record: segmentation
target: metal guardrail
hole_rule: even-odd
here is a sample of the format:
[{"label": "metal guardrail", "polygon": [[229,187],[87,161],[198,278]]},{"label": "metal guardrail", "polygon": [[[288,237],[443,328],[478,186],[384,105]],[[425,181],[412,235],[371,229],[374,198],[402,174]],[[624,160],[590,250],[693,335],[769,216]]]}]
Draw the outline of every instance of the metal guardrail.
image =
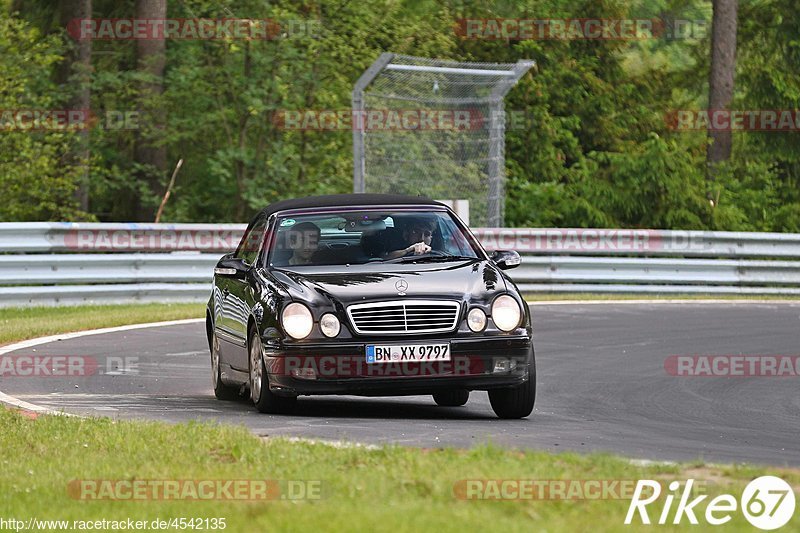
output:
[{"label": "metal guardrail", "polygon": [[157,282],[174,283],[210,282],[213,268],[219,259],[221,254],[207,254],[187,252],[160,254],[151,253],[133,254],[52,254],[30,255],[0,255],[0,285],[39,285],[145,283]]},{"label": "metal guardrail", "polygon": [[48,306],[90,304],[145,303],[157,302],[162,303],[195,302],[205,302],[212,291],[209,283],[198,284],[194,283],[169,284],[165,283],[147,283],[142,284],[79,285],[0,287],[0,307]]},{"label": "metal guardrail", "polygon": [[525,256],[521,266],[509,273],[524,292],[567,292],[656,293],[774,294],[800,294],[800,261],[711,260],[706,259],[622,258],[554,256],[542,257]]},{"label": "metal guardrail", "polygon": [[630,255],[640,257],[696,257],[719,258],[800,258],[800,234],[774,233],[618,229],[550,229],[510,228],[502,229],[481,228],[472,230],[487,250],[512,249],[521,253],[610,256]]},{"label": "metal guardrail", "polygon": [[234,249],[241,239],[247,225],[239,224],[163,224],[141,223],[78,223],[56,222],[34,222],[30,223],[0,223],[0,253],[104,252],[146,252],[193,251],[226,253]]},{"label": "metal guardrail", "polygon": [[[639,230],[565,229],[498,229],[478,228],[473,231],[488,250],[517,249],[523,256],[522,266],[508,272],[524,292],[679,293],[741,294],[800,294],[800,234]],[[212,269],[219,256],[235,248],[244,232],[244,225],[174,224],[16,223],[0,223],[0,306],[59,305],[83,303],[203,301],[209,296]]]}]

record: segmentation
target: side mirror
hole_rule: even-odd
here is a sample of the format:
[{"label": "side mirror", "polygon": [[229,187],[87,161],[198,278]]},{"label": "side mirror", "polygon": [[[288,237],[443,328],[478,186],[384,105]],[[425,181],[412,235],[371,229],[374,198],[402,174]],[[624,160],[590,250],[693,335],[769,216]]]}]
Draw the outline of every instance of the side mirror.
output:
[{"label": "side mirror", "polygon": [[520,265],[522,261],[520,255],[516,251],[506,250],[499,250],[492,253],[490,257],[501,270],[506,270],[514,268]]},{"label": "side mirror", "polygon": [[231,253],[222,257],[219,261],[214,269],[214,274],[219,276],[230,277],[239,279],[243,279],[248,269],[248,267],[241,259],[233,257]]}]

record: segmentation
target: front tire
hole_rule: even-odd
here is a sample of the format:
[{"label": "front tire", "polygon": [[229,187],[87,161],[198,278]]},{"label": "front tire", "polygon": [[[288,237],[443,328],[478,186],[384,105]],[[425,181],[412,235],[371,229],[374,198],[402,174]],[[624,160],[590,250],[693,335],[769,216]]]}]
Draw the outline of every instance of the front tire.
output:
[{"label": "front tire", "polygon": [[273,414],[287,414],[292,412],[296,406],[297,398],[280,396],[271,392],[269,386],[269,378],[263,360],[263,352],[260,337],[255,330],[251,329],[248,342],[249,352],[249,368],[251,399],[259,412]]},{"label": "front tire", "polygon": [[492,408],[498,417],[502,419],[515,419],[524,418],[530,415],[533,409],[535,403],[536,387],[536,379],[535,362],[532,357],[530,367],[529,376],[527,381],[517,386],[509,388],[490,390],[488,392],[489,397]]},{"label": "front tire", "polygon": [[446,391],[438,392],[433,394],[433,398],[437,405],[445,407],[456,407],[465,405],[469,398],[469,391],[464,389],[455,389]]},{"label": "front tire", "polygon": [[232,387],[224,384],[221,379],[220,356],[220,348],[219,339],[213,330],[211,334],[210,344],[212,375],[212,381],[214,393],[217,399],[227,401],[239,399],[239,389],[236,387]]}]

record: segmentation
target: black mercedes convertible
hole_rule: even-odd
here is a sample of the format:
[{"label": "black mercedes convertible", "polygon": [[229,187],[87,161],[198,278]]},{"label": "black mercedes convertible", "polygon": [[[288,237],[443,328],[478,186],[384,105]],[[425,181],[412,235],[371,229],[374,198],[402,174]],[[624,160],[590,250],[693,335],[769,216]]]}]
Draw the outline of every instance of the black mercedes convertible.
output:
[{"label": "black mercedes convertible", "polygon": [[290,413],[300,395],[337,394],[376,396],[431,394],[438,406],[464,406],[472,390],[487,390],[493,410],[500,418],[521,418],[531,414],[535,399],[536,379],[530,312],[513,281],[502,271],[520,265],[520,256],[511,250],[488,253],[449,207],[428,198],[397,195],[348,194],[311,197],[277,202],[262,210],[250,223],[236,251],[221,258],[215,268],[212,294],[208,303],[206,323],[215,396],[233,400],[248,391],[259,412]]}]

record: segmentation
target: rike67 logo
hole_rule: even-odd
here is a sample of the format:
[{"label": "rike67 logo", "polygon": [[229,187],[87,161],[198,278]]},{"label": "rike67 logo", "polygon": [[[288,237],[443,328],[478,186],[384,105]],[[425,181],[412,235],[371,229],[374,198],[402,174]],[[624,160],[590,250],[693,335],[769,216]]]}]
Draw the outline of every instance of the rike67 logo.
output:
[{"label": "rike67 logo", "polygon": [[[752,481],[747,485],[738,501],[733,495],[725,494],[717,496],[708,502],[703,513],[697,508],[709,496],[704,494],[690,501],[694,480],[689,478],[679,496],[680,484],[677,480],[668,485],[669,492],[664,499],[664,505],[656,523],[662,525],[669,523],[676,525],[681,524],[684,518],[692,525],[698,525],[698,515],[711,525],[721,525],[730,521],[734,513],[740,510],[751,525],[762,530],[775,530],[787,524],[794,514],[796,503],[792,487],[782,479],[772,476],[762,476]],[[660,498],[662,491],[661,483],[653,480],[638,480],[624,523],[630,525],[637,515],[642,524],[652,524],[647,508]],[[673,501],[679,495],[678,505],[672,515]]]}]

